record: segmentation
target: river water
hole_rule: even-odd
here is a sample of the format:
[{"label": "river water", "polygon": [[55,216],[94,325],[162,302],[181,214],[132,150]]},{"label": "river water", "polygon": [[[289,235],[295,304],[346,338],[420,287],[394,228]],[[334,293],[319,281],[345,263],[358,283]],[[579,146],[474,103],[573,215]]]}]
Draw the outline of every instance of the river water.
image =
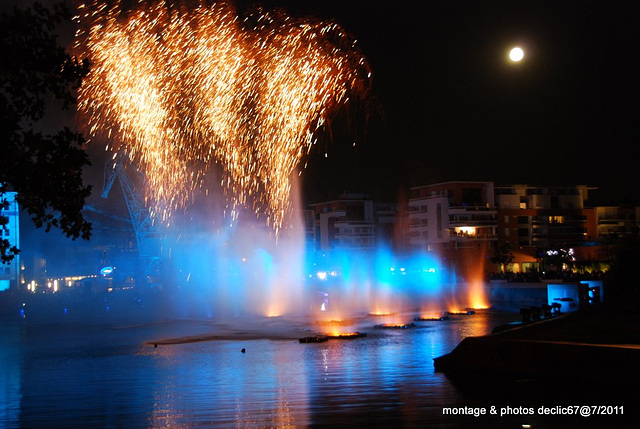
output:
[{"label": "river water", "polygon": [[[522,379],[505,383],[483,379],[464,384],[434,370],[433,359],[452,350],[464,337],[489,333],[495,326],[519,319],[517,314],[480,312],[470,316],[456,316],[441,322],[415,322],[416,327],[401,330],[373,329],[378,320],[373,317],[360,318],[354,328],[368,335],[364,338],[303,345],[297,340],[313,331],[315,325],[287,319],[235,320],[231,323],[207,321],[179,321],[123,326],[115,324],[32,324],[5,322],[0,327],[0,428],[72,428],[76,427],[147,428],[218,427],[222,428],[389,427],[510,427],[620,427],[635,410],[628,406],[625,415],[585,418],[577,416],[554,417],[522,414],[522,408],[564,405],[584,405],[579,401],[592,400],[587,405],[625,405],[618,401],[637,401],[638,396],[624,396],[617,392],[580,394],[581,389],[548,388]],[[507,416],[489,414],[492,405],[498,410],[509,408]],[[456,415],[444,414],[444,407],[455,407]]]}]

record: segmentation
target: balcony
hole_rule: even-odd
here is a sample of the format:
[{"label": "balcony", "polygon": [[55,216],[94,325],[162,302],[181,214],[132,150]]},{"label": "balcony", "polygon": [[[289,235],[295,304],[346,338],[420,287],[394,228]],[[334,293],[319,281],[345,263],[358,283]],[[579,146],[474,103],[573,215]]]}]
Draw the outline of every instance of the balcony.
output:
[{"label": "balcony", "polygon": [[479,220],[473,220],[463,219],[459,220],[455,219],[450,219],[448,223],[452,226],[463,227],[461,226],[468,227],[497,227],[497,222],[495,219]]},{"label": "balcony", "polygon": [[492,212],[497,213],[497,208],[493,206],[479,205],[474,206],[468,205],[464,205],[460,206],[449,206],[449,212]]},{"label": "balcony", "polygon": [[450,232],[449,238],[455,241],[492,241],[497,240],[498,237],[497,234],[477,234],[473,235],[467,234],[463,234],[454,232]]}]

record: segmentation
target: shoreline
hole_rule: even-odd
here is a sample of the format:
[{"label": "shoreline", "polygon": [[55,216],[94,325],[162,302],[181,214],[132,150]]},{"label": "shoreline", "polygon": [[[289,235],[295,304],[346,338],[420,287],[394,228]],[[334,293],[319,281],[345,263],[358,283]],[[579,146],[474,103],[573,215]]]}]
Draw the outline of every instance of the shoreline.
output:
[{"label": "shoreline", "polygon": [[582,381],[633,386],[640,386],[640,369],[636,366],[640,358],[640,325],[638,317],[632,308],[609,307],[604,304],[597,308],[570,313],[515,327],[479,337],[466,337],[449,353],[433,359],[435,369],[448,375],[485,375],[546,380]]}]

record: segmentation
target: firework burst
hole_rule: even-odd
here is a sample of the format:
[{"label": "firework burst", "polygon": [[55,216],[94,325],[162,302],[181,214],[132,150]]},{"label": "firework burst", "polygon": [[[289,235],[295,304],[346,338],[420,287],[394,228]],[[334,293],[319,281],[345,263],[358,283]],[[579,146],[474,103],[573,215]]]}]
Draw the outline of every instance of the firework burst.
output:
[{"label": "firework burst", "polygon": [[147,177],[146,195],[156,216],[166,220],[176,209],[189,205],[212,165],[220,166],[223,187],[233,214],[240,207],[250,207],[278,232],[290,209],[291,175],[305,156],[309,154],[320,133],[334,114],[354,99],[365,100],[370,87],[370,71],[365,59],[351,38],[335,23],[293,18],[282,11],[266,11],[260,8],[241,18],[230,3],[138,1],[134,8],[125,8],[130,2],[96,0],[78,7],[79,30],[76,36],[76,55],[90,59],[91,70],[79,93],[79,106],[91,134],[103,134],[109,137],[109,149],[134,163]]}]

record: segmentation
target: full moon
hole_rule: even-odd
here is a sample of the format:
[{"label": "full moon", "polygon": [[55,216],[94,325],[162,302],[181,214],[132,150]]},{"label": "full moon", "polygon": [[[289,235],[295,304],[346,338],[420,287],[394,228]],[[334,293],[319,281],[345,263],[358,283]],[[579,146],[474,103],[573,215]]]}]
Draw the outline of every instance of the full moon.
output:
[{"label": "full moon", "polygon": [[519,47],[515,47],[510,51],[509,55],[510,59],[515,62],[518,62],[523,59],[524,55],[524,51],[520,48]]}]

